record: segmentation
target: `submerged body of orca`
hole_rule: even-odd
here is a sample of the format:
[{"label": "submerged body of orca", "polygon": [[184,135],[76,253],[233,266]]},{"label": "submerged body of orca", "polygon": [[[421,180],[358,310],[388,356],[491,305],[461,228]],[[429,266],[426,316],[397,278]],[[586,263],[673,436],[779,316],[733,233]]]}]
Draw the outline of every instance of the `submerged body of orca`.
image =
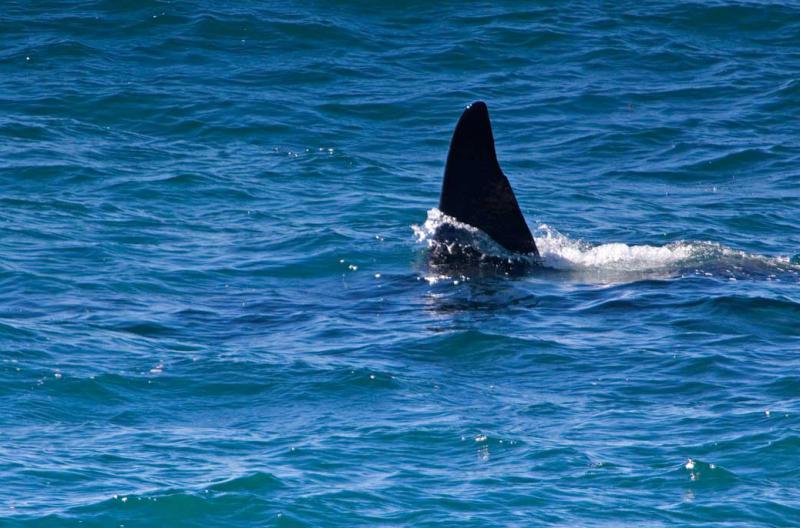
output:
[{"label": "submerged body of orca", "polygon": [[[437,228],[429,254],[429,263],[436,268],[445,267],[451,271],[468,271],[475,268],[492,268],[507,272],[524,272],[538,261],[539,255],[535,242],[525,220],[509,182],[499,166],[487,107],[485,103],[478,101],[466,107],[456,126],[448,153],[438,211],[455,221],[445,221]],[[500,247],[493,251],[481,246],[481,234],[468,226],[478,229]]]}]

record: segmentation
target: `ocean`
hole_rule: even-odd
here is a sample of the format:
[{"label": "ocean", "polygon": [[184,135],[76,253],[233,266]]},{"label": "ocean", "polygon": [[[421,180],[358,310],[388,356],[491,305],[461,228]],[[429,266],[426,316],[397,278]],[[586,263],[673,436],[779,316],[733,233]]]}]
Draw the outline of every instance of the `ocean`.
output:
[{"label": "ocean", "polygon": [[[800,3],[708,1],[636,2],[236,2],[131,0],[5,1],[0,16],[0,511],[1,527],[704,526],[800,526]],[[542,254],[541,264],[523,274],[440,272],[427,264],[432,235],[444,220],[437,208],[449,138],[465,106],[480,99],[489,105],[499,158]]]}]

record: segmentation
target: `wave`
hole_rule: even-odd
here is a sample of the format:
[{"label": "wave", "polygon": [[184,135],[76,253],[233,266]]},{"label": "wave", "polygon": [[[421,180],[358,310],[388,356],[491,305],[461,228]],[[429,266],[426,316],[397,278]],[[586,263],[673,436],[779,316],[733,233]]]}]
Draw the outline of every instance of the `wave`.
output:
[{"label": "wave", "polygon": [[[565,272],[605,272],[626,274],[657,273],[671,275],[691,274],[722,277],[730,279],[760,277],[767,280],[800,279],[800,264],[788,257],[771,257],[748,253],[707,241],[677,241],[662,246],[650,245],[631,245],[619,242],[594,244],[562,234],[556,228],[542,223],[533,232],[540,257],[521,255],[507,251],[480,230],[446,215],[437,209],[430,209],[423,225],[413,225],[412,228],[418,242],[426,245],[430,251],[453,254],[467,246],[478,253],[482,261],[489,263],[519,264]],[[446,243],[436,235],[447,229]]]}]

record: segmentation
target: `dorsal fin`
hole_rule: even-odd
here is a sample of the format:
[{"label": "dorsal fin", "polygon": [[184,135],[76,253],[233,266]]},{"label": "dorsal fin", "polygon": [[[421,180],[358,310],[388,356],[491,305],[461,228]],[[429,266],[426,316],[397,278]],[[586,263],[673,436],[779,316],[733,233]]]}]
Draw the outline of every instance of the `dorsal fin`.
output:
[{"label": "dorsal fin", "polygon": [[439,210],[459,221],[480,229],[505,248],[517,252],[538,254],[536,246],[508,180],[501,170],[496,155],[494,141],[487,107],[485,103],[479,101],[467,106],[457,124],[450,145],[439,206]]}]

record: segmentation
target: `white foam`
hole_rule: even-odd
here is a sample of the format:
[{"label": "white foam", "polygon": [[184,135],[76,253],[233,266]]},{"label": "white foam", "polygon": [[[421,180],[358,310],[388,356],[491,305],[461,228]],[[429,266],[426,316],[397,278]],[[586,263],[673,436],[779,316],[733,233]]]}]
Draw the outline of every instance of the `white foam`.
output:
[{"label": "white foam", "polygon": [[[534,238],[541,257],[530,261],[555,270],[586,272],[602,271],[611,272],[658,272],[681,269],[692,269],[703,276],[720,275],[730,277],[738,274],[761,273],[773,276],[776,271],[798,275],[800,267],[785,257],[766,257],[724,247],[716,243],[678,241],[661,246],[649,245],[633,245],[617,242],[595,245],[568,237],[547,224],[541,224],[534,232]],[[431,247],[438,243],[435,237],[437,230],[445,224],[455,227],[469,236],[471,244],[483,254],[510,259],[520,259],[519,255],[507,251],[477,228],[460,222],[436,209],[430,209],[423,225],[412,225],[417,241]]]},{"label": "white foam", "polygon": [[599,269],[617,271],[646,271],[670,268],[692,257],[694,248],[692,244],[679,242],[663,246],[641,245],[630,245],[622,243],[609,243],[594,246],[579,240],[574,240],[560,233],[555,229],[543,223],[536,231],[535,241],[540,253],[542,264],[547,267],[560,270],[590,270]]},{"label": "white foam", "polygon": [[438,228],[444,224],[448,224],[471,233],[478,234],[480,230],[468,224],[463,223],[443,213],[436,208],[428,210],[426,220],[421,227],[415,224],[411,226],[418,241],[422,243],[426,243],[430,248],[434,242],[434,236]]}]

